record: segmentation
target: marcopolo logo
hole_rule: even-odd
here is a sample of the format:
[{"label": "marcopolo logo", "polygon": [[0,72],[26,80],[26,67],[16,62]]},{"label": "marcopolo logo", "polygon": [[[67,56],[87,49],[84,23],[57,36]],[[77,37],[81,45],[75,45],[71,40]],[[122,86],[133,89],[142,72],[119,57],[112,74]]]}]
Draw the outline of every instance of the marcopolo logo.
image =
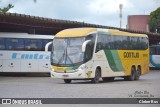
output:
[{"label": "marcopolo logo", "polygon": [[12,59],[49,59],[49,55],[45,54],[37,54],[39,53],[34,54],[20,53],[13,53],[12,55]]}]

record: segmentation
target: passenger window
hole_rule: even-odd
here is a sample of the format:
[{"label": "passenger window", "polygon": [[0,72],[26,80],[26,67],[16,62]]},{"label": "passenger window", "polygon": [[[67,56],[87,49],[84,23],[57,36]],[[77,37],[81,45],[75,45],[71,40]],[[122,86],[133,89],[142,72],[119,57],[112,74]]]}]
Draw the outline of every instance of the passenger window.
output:
[{"label": "passenger window", "polygon": [[[49,42],[54,41],[51,39],[45,39],[47,40],[43,40],[43,44],[42,48],[43,52],[45,49],[45,45]],[[50,51],[52,50],[52,46],[51,44],[48,48],[49,52]]]},{"label": "passenger window", "polygon": [[85,59],[84,57],[85,61],[91,60],[90,59],[92,58],[93,54],[95,41],[96,35],[94,34],[90,35],[89,34],[86,38],[86,40],[91,40],[91,41],[88,45],[87,43],[85,54]]},{"label": "passenger window", "polygon": [[29,51],[42,51],[43,50],[42,45],[42,40],[30,39],[26,39],[25,42],[25,49]]},{"label": "passenger window", "polygon": [[24,50],[24,39],[8,38],[6,40],[6,49],[9,50]]},{"label": "passenger window", "polygon": [[0,38],[0,50],[5,50],[5,39],[4,38]]},{"label": "passenger window", "polygon": [[156,52],[157,50],[157,55],[160,55],[160,48],[157,48]]},{"label": "passenger window", "polygon": [[111,49],[112,37],[111,35],[106,35],[106,38],[105,49]]},{"label": "passenger window", "polygon": [[107,34],[99,33],[98,35],[96,48],[96,52],[99,52],[97,51],[105,49],[107,44],[106,45],[107,39]]},{"label": "passenger window", "polygon": [[156,55],[156,48],[154,48],[150,47],[150,55]]}]

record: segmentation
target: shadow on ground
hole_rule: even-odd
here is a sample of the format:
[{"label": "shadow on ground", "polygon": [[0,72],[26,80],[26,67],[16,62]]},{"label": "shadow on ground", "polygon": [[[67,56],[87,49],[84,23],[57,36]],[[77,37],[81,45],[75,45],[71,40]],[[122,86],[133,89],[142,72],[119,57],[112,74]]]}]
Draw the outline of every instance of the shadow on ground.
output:
[{"label": "shadow on ground", "polygon": [[2,76],[5,77],[50,77],[50,73],[0,73],[1,78]]}]

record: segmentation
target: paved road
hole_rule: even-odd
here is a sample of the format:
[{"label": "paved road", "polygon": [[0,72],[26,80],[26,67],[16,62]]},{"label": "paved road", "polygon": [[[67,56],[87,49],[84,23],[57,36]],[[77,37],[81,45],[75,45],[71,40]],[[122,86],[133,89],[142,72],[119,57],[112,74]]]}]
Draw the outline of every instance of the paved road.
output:
[{"label": "paved road", "polygon": [[[158,71],[152,71],[149,73],[143,76],[140,77],[142,78],[138,81],[124,81],[123,79],[119,78],[112,82],[101,82],[98,84],[92,84],[91,82],[87,81],[74,81],[70,84],[64,84],[63,80],[54,80],[49,77],[48,78],[46,75],[34,76],[33,78],[31,74],[27,75],[15,75],[17,76],[10,75],[4,76],[0,75],[0,97],[3,98],[120,98],[137,97],[142,96],[140,97],[150,96],[148,97],[160,98],[160,84],[159,86],[160,80],[160,71],[156,70]],[[130,106],[131,107],[151,107],[149,106],[159,107],[159,105],[148,105],[144,104],[138,105],[137,104],[133,105],[126,105],[128,104],[122,105],[117,105],[119,104],[114,105],[110,104],[111,105],[106,105],[112,107],[117,107],[121,106],[126,107]],[[69,104],[71,105],[66,105],[64,106],[71,107],[80,107],[84,106],[91,107],[105,107],[107,106],[105,105],[98,104],[94,105],[94,104],[90,105],[82,104],[84,105],[79,105]],[[8,105],[0,105],[0,107],[8,107]],[[53,105],[56,107],[60,107],[65,105]],[[43,106],[34,105],[33,107],[41,107]],[[54,106],[48,105],[44,107],[52,107]],[[19,105],[15,105],[15,107],[22,107]],[[44,76],[46,77],[41,77]]]},{"label": "paved road", "polygon": [[98,84],[93,84],[89,81],[74,81],[70,84],[64,84],[63,80],[54,80],[49,77],[35,76],[34,77],[28,76],[0,76],[0,97],[3,98],[9,97],[10,98],[22,98],[20,97],[27,98],[118,98],[139,97],[144,97],[146,96],[160,98],[160,71],[156,70],[158,71],[152,71],[149,73],[143,76],[140,77],[142,78],[138,81],[124,81],[123,79],[119,78],[112,82],[102,82]]}]

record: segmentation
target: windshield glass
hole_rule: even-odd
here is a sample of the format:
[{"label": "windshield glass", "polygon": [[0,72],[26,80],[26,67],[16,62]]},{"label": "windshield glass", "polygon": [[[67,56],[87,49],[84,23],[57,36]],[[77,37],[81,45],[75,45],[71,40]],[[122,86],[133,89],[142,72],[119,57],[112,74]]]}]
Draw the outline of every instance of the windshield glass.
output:
[{"label": "windshield glass", "polygon": [[53,43],[53,49],[51,59],[52,64],[55,65],[65,65],[65,66],[69,65],[73,65],[78,63],[83,62],[84,57],[84,53],[82,53],[82,45],[85,40],[85,37],[80,37],[82,38],[54,38]]}]

